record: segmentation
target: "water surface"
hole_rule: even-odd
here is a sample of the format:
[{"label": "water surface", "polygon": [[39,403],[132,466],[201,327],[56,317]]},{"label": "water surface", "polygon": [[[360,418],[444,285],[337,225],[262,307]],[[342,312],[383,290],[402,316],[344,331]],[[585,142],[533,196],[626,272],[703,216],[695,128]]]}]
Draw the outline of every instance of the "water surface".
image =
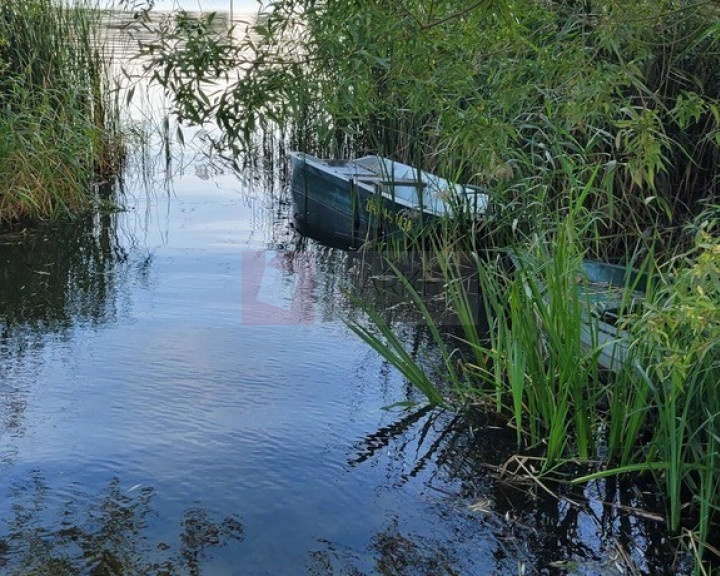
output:
[{"label": "water surface", "polygon": [[[603,484],[583,508],[543,496],[536,487],[502,485],[494,469],[514,453],[513,434],[502,423],[460,418],[423,407],[421,396],[343,325],[342,317],[365,317],[346,295],[354,289],[390,311],[392,323],[416,355],[432,355],[432,347],[400,291],[361,272],[357,256],[302,238],[293,231],[282,157],[273,158],[265,172],[234,173],[224,165],[187,151],[168,166],[151,145],[130,162],[125,181],[125,212],[88,219],[68,226],[0,238],[0,566],[3,574],[196,574],[213,575],[378,574],[618,574],[624,552],[647,574],[675,573],[663,553],[669,547],[656,522],[646,522],[599,503],[637,505],[639,494],[621,486]],[[408,400],[419,404],[409,410],[385,408]]]}]

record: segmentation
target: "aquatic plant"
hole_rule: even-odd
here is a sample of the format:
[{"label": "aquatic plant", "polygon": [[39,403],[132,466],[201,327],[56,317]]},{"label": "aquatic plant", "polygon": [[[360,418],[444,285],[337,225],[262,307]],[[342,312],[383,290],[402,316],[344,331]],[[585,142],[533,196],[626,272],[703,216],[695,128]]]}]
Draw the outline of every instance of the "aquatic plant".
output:
[{"label": "aquatic plant", "polygon": [[98,200],[99,187],[93,185],[115,174],[122,159],[122,148],[118,125],[119,107],[110,89],[107,63],[104,59],[99,31],[100,12],[81,2],[66,4],[45,0],[1,0],[0,5],[0,71],[0,178],[4,185],[0,199],[0,222],[7,224],[74,215],[83,212]]},{"label": "aquatic plant", "polygon": [[[443,360],[442,376],[431,379],[417,358],[404,357],[412,366],[398,364],[400,342],[387,346],[393,337],[385,324],[382,332],[366,326],[361,337],[393,364],[435,404],[479,405],[505,416],[517,434],[518,449],[541,455],[543,469],[550,474],[566,463],[585,463],[587,470],[601,469],[577,479],[583,482],[613,475],[653,475],[666,494],[668,524],[674,532],[688,526],[698,554],[698,571],[702,565],[702,556],[720,517],[720,395],[720,244],[714,232],[718,213],[697,225],[696,248],[662,268],[651,252],[639,266],[653,280],[640,282],[644,276],[628,268],[617,315],[628,352],[614,361],[618,372],[609,372],[600,364],[601,352],[614,343],[598,340],[598,320],[588,296],[578,289],[577,278],[585,253],[575,233],[575,225],[561,222],[547,236],[531,238],[523,247],[513,247],[508,267],[507,251],[494,251],[485,256],[436,251],[433,256],[444,277],[448,304],[456,316],[459,334],[449,335],[425,315]],[[471,300],[480,295],[487,320],[486,331],[481,330]],[[475,261],[477,282],[472,294],[468,289],[467,260]],[[408,287],[422,311],[422,297]],[[378,323],[379,313],[370,311],[370,322]],[[583,334],[596,335],[584,346]],[[642,290],[641,304],[633,299]]]},{"label": "aquatic plant", "polygon": [[[632,360],[615,382],[615,387],[624,391],[632,409],[619,417],[630,418],[629,425],[613,438],[610,447],[612,454],[618,454],[619,471],[645,469],[656,473],[667,494],[669,525],[674,530],[680,529],[683,509],[695,511],[701,549],[720,513],[720,391],[717,384],[720,380],[720,242],[715,232],[717,214],[710,220],[706,220],[698,228],[695,248],[676,262],[652,299],[646,301],[643,312],[632,324]],[[627,449],[635,446],[634,454]]]}]

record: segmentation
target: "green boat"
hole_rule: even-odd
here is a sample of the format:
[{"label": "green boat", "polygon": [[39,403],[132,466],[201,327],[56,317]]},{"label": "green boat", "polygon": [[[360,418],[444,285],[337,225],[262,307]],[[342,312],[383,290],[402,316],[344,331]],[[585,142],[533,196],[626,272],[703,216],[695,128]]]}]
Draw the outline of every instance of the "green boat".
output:
[{"label": "green boat", "polygon": [[[580,269],[576,271],[574,281],[578,291],[578,302],[584,307],[582,311],[583,319],[580,338],[584,349],[597,351],[599,365],[608,370],[616,372],[622,369],[628,357],[628,333],[626,327],[628,314],[642,305],[648,286],[649,279],[647,275],[629,267],[585,259]],[[511,258],[516,269],[522,269],[526,275],[537,270],[537,265],[526,255],[521,256],[514,254]],[[530,294],[531,290],[526,280],[526,291]],[[540,291],[544,290],[544,286],[540,283]]]},{"label": "green boat", "polygon": [[348,160],[321,159],[306,153],[292,152],[292,190],[295,224],[300,232],[343,248],[358,248],[366,242],[391,238],[418,237],[443,218],[481,218],[487,209],[488,197],[478,186],[452,184],[447,180],[405,164],[374,155]]}]

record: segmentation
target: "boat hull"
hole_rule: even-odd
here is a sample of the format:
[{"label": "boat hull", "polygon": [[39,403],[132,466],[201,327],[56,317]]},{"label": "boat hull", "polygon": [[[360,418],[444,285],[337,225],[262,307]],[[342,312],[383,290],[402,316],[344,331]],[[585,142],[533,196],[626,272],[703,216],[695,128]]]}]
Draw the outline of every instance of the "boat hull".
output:
[{"label": "boat hull", "polygon": [[[628,336],[620,317],[641,302],[650,281],[647,275],[625,267],[592,260],[583,260],[581,267],[576,274],[578,301],[583,307],[580,340],[585,351],[596,353],[598,365],[607,370],[615,372],[622,370],[629,356]],[[515,254],[512,258],[516,269],[521,270],[528,274],[539,269],[540,265],[527,254],[519,255]],[[533,291],[526,282],[525,291],[533,298]],[[542,283],[538,287],[544,291]]]},{"label": "boat hull", "polygon": [[342,161],[323,160],[301,153],[292,153],[292,192],[295,224],[298,230],[316,238],[319,232],[326,244],[329,237],[334,245],[352,249],[371,242],[405,242],[418,239],[436,224],[443,213],[444,208],[432,194],[437,187],[448,184],[443,180],[405,165],[375,157]]},{"label": "boat hull", "polygon": [[371,194],[366,190],[359,190],[350,180],[340,178],[322,171],[300,157],[293,157],[292,182],[293,212],[297,227],[300,231],[315,237],[321,234],[330,239],[338,246],[351,248],[360,246],[367,235],[370,224],[367,212],[367,202]]}]

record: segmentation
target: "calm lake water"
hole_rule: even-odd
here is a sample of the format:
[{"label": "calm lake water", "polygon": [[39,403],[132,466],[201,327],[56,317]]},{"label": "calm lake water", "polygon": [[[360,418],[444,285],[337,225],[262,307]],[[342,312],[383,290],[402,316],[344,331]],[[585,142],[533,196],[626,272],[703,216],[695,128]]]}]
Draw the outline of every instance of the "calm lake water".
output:
[{"label": "calm lake water", "polygon": [[[673,574],[660,524],[624,514],[618,505],[641,505],[644,496],[630,487],[603,485],[570,496],[582,499],[581,507],[543,496],[535,487],[502,485],[493,469],[514,453],[513,434],[500,424],[423,409],[420,395],[345,326],[342,317],[365,317],[348,299],[347,291],[358,291],[392,313],[392,324],[417,354],[433,354],[426,337],[401,295],[382,278],[362,273],[357,256],[299,237],[291,227],[291,210],[281,157],[261,171],[238,174],[188,149],[175,155],[168,174],[160,149],[151,143],[134,147],[122,199],[128,211],[46,231],[0,237],[0,570],[1,574],[184,575],[320,575],[621,574],[624,553],[642,574]],[[412,410],[384,408],[407,400],[421,403]]]}]

